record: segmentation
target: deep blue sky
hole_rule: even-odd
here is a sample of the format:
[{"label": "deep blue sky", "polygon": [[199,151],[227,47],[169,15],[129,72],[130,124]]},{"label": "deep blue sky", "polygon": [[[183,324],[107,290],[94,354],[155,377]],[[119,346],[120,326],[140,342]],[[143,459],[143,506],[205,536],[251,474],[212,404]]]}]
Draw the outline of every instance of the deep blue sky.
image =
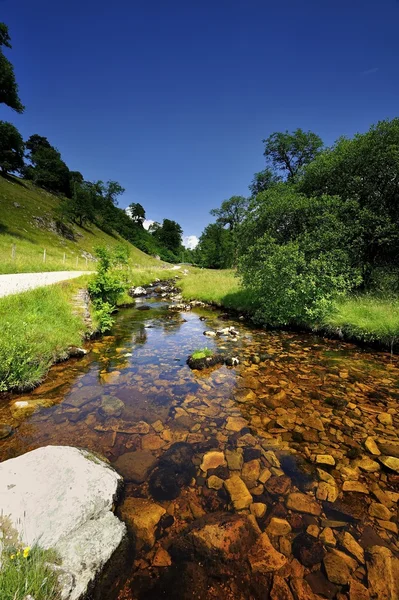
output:
[{"label": "deep blue sky", "polygon": [[375,121],[399,114],[399,0],[288,0],[281,2],[266,0],[67,0],[0,0],[0,20],[8,23],[14,49],[7,54],[14,65],[26,111],[21,117],[2,104],[0,118],[12,121],[26,137],[35,132],[45,136],[58,148],[71,170],[80,170],[87,179],[117,179],[127,190],[120,204],[125,206],[134,201],[142,202],[150,219],[172,218],[181,223],[186,234],[198,235],[211,219],[208,211],[233,194],[246,194],[254,172],[264,168],[262,139],[275,131],[300,127],[314,130],[329,144],[340,135],[364,131]]}]

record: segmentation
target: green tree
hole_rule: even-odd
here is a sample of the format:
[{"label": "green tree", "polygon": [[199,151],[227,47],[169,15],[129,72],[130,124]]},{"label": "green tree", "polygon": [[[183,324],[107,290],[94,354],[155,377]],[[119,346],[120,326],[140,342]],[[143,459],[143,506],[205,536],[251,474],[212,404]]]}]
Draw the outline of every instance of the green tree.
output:
[{"label": "green tree", "polygon": [[242,196],[232,196],[230,199],[223,201],[220,208],[211,210],[210,214],[216,217],[216,222],[223,227],[227,226],[232,231],[240,224],[244,217],[250,200]]},{"label": "green tree", "polygon": [[7,174],[8,173],[22,170],[24,166],[24,143],[21,135],[14,125],[8,122],[0,121],[0,167],[3,173]]},{"label": "green tree", "polygon": [[204,267],[209,268],[222,269],[229,268],[233,265],[235,256],[234,251],[233,235],[231,231],[224,228],[216,223],[207,225],[200,237],[198,245],[195,251],[195,259],[197,263]]},{"label": "green tree", "polygon": [[287,132],[275,132],[263,141],[265,145],[264,155],[268,163],[275,171],[286,173],[288,180],[294,180],[297,175],[303,167],[311,162],[317,155],[320,151],[323,145],[321,138],[316,134],[310,131],[305,132],[300,128],[291,133]]},{"label": "green tree", "polygon": [[4,54],[3,47],[11,49],[11,42],[7,25],[0,23],[0,102],[5,104],[17,112],[22,113],[25,108],[21,102],[19,97],[18,88],[16,81],[13,67],[11,63]]},{"label": "green tree", "polygon": [[37,185],[53,192],[60,193],[71,198],[71,185],[70,172],[66,164],[61,158],[60,154],[49,142],[46,138],[35,134],[30,137],[26,143],[26,149],[29,151],[27,156],[31,164],[25,168],[24,173],[25,178],[30,179]]},{"label": "green tree", "polygon": [[142,227],[145,220],[146,216],[145,210],[141,204],[137,203],[131,203],[128,208],[128,213],[133,222]]},{"label": "green tree", "polygon": [[271,169],[267,168],[265,170],[255,173],[252,181],[249,187],[251,193],[251,197],[256,197],[260,193],[265,191],[280,181],[280,179]]},{"label": "green tree", "polygon": [[159,242],[163,246],[168,250],[175,255],[177,259],[182,246],[182,235],[183,231],[180,225],[175,221],[167,219],[164,219],[162,223],[161,227],[157,228],[153,235]]}]

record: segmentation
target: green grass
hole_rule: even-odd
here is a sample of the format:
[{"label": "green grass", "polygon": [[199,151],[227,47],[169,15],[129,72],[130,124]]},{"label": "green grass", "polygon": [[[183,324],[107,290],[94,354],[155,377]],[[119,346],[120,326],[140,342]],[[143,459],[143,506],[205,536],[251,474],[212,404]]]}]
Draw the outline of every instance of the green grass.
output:
[{"label": "green grass", "polygon": [[249,293],[242,288],[239,278],[235,274],[235,270],[220,270],[200,269],[191,267],[187,276],[183,276],[178,281],[178,285],[182,290],[183,297],[188,300],[195,299],[210,303],[230,309],[234,309],[238,311],[249,312],[253,309],[253,301]]},{"label": "green grass", "polygon": [[399,343],[399,299],[384,299],[368,295],[363,296],[351,297],[343,300],[336,305],[336,309],[326,320],[325,325],[327,329],[336,330],[341,330],[345,337],[367,342],[378,342],[391,349]]},{"label": "green grass", "polygon": [[205,358],[210,357],[213,355],[213,351],[206,347],[202,349],[196,349],[192,354],[192,358],[195,360],[199,360]]},{"label": "green grass", "polygon": [[0,587],[2,600],[24,600],[29,594],[36,600],[58,600],[60,596],[57,574],[48,564],[57,562],[57,558],[54,552],[50,550],[44,550],[36,546],[32,548],[10,549],[3,550],[1,557],[2,565],[0,571]]},{"label": "green grass", "polygon": [[[10,273],[64,270],[94,270],[96,265],[89,258],[86,263],[84,252],[94,256],[94,249],[98,246],[107,246],[111,248],[121,244],[129,247],[130,253],[129,263],[131,268],[140,267],[160,268],[163,263],[142,252],[117,235],[109,235],[93,225],[83,227],[72,225],[75,241],[67,239],[51,229],[54,225],[60,202],[58,197],[34,186],[31,182],[21,180],[17,178],[4,178],[0,176],[0,273]],[[43,263],[43,253],[46,249],[46,261]],[[12,258],[13,245],[15,249],[15,257]],[[39,221],[34,217],[40,217]]]},{"label": "green grass", "polygon": [[72,299],[79,288],[87,286],[87,276],[74,280],[25,292],[0,299],[0,329],[1,333],[0,354],[0,391],[11,389],[31,389],[42,380],[50,367],[54,362],[67,356],[68,346],[79,346],[85,333],[85,328],[81,316],[73,314]]}]

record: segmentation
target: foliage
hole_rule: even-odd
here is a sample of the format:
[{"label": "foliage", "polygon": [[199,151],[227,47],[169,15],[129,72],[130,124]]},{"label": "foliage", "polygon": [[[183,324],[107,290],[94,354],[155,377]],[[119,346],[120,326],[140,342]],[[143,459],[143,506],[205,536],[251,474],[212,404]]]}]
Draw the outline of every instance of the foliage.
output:
[{"label": "foliage", "polygon": [[143,227],[144,219],[145,221],[146,215],[145,210],[141,204],[137,203],[131,203],[128,208],[127,210],[129,215],[131,219],[141,227]]},{"label": "foliage", "polygon": [[[118,266],[121,255],[120,248],[117,253],[112,253],[109,249],[102,247],[96,248],[96,255],[98,259],[98,268],[97,273],[90,281],[88,287],[89,294],[95,309],[95,315],[99,325],[99,329],[102,333],[109,330],[112,326],[113,322],[112,313],[115,310],[118,300],[125,290],[127,286],[120,272],[110,272],[111,266]],[[124,263],[127,257],[122,254],[122,259]]]},{"label": "foliage", "polygon": [[[180,225],[175,221],[167,219],[163,219],[162,225],[157,224],[157,226],[153,227],[151,232],[153,236],[158,242],[162,246],[171,253],[171,256],[175,255],[176,259],[182,247],[182,235],[183,231]],[[161,257],[164,258],[165,254]]]},{"label": "foliage", "polygon": [[306,324],[318,322],[328,314],[337,298],[350,290],[352,274],[344,251],[330,251],[308,258],[298,242],[292,241],[285,244],[279,244],[267,234],[255,242],[241,260],[240,269],[244,284],[252,293],[258,305],[255,316],[259,322],[275,325],[284,325],[296,323]]},{"label": "foliage", "polygon": [[23,112],[25,107],[22,104],[19,97],[18,88],[15,77],[13,66],[3,53],[3,46],[11,49],[11,42],[7,25],[0,23],[0,102],[5,104],[19,113]]},{"label": "foliage", "polygon": [[197,360],[205,358],[210,357],[213,355],[213,351],[206,347],[202,349],[195,349],[191,356],[195,360]]},{"label": "foliage", "polygon": [[240,224],[244,217],[248,207],[248,199],[242,196],[232,196],[230,199],[223,201],[220,208],[211,210],[210,214],[216,217],[217,221],[216,222],[223,227],[227,226],[232,231]]},{"label": "foliage", "polygon": [[316,157],[323,145],[321,138],[316,134],[310,131],[306,132],[299,128],[291,133],[287,132],[275,132],[263,141],[265,145],[264,155],[268,164],[272,167],[274,171],[282,172],[287,176],[289,180],[294,180],[303,167],[311,162]]},{"label": "foliage", "polygon": [[356,217],[361,229],[362,260],[364,264],[365,286],[372,280],[372,271],[380,266],[388,266],[396,263],[399,252],[399,125],[399,118],[388,121],[381,121],[364,134],[356,134],[353,139],[341,138],[330,148],[321,153],[305,170],[299,185],[300,190],[307,195],[319,195],[325,193],[338,195],[346,202],[356,200],[360,208]]},{"label": "foliage", "polygon": [[31,180],[37,185],[50,191],[63,194],[69,198],[71,194],[70,175],[68,167],[62,159],[60,153],[48,142],[47,138],[34,134],[26,141],[26,147],[30,164],[24,169],[24,174],[27,179]]},{"label": "foliage", "polygon": [[280,177],[276,174],[275,174],[271,168],[267,168],[262,171],[255,173],[252,181],[249,187],[251,193],[251,197],[254,198],[260,193],[265,191],[280,181]]},{"label": "foliage", "polygon": [[232,267],[234,260],[234,252],[233,233],[229,230],[224,229],[221,225],[216,223],[208,225],[200,236],[199,243],[194,252],[195,262],[200,265],[209,268],[222,269]]},{"label": "foliage", "polygon": [[8,547],[4,548],[1,556],[2,566],[0,570],[0,582],[1,596],[2,600],[25,600],[28,596],[38,600],[58,600],[60,596],[57,571],[50,566],[59,561],[55,552],[51,550],[44,550],[37,546],[21,548],[19,546],[12,548]]},{"label": "foliage", "polygon": [[23,159],[25,146],[21,135],[15,126],[8,122],[0,121],[0,167],[5,174],[11,172],[20,171],[24,165]]}]

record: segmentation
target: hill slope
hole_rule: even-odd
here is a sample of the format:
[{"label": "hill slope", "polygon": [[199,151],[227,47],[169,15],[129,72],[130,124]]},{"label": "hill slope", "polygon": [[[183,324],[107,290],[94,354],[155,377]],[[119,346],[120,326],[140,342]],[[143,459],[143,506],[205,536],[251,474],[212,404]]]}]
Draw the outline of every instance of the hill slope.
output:
[{"label": "hill slope", "polygon": [[130,265],[136,267],[150,267],[159,268],[162,263],[139,250],[118,235],[113,236],[104,232],[93,224],[83,227],[75,225],[64,228],[57,224],[57,214],[60,201],[58,197],[34,186],[29,182],[14,177],[6,179],[0,176],[0,273],[36,272],[41,271],[94,269],[91,259],[96,247],[101,245],[111,247],[122,244],[130,248]]}]

